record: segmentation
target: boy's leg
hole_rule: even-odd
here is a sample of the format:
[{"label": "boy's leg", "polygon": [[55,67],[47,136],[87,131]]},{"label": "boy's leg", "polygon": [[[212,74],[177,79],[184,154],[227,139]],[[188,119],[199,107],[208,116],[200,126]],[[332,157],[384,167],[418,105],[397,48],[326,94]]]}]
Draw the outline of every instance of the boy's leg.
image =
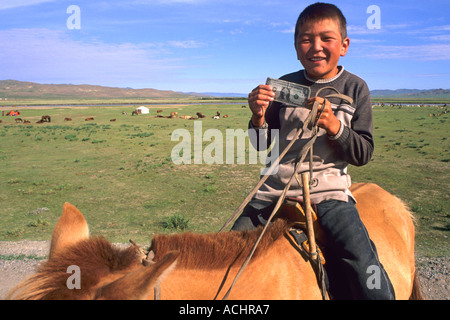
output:
[{"label": "boy's leg", "polygon": [[242,213],[236,220],[231,230],[234,231],[240,231],[256,229],[260,225],[265,225],[275,205],[271,202],[267,202],[254,199],[244,208]]},{"label": "boy's leg", "polygon": [[[333,257],[334,262],[333,267],[339,265],[345,274],[346,281],[350,288],[352,298],[357,299],[381,299],[388,300],[395,299],[395,294],[390,281],[384,269],[379,261],[375,246],[370,239],[366,229],[361,220],[353,201],[347,202],[332,200],[322,202],[317,205],[317,209],[318,221],[325,234],[327,245],[326,252],[330,252]],[[379,279],[373,279],[374,275],[379,275]],[[343,275],[336,275],[342,279]],[[334,279],[330,279],[330,284],[333,280]]]}]

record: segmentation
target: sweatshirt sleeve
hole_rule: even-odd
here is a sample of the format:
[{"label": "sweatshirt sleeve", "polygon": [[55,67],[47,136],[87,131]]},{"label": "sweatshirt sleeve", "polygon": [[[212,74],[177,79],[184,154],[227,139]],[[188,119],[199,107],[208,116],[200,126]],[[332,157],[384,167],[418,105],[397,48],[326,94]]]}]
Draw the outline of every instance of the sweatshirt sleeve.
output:
[{"label": "sweatshirt sleeve", "polygon": [[264,124],[261,127],[257,128],[254,127],[250,119],[249,126],[248,124],[250,141],[254,148],[258,151],[264,151],[269,149],[275,137],[272,137],[272,130],[280,128],[279,118],[279,114],[278,114],[280,106],[279,102],[272,102],[266,112]]},{"label": "sweatshirt sleeve", "polygon": [[333,142],[344,160],[350,164],[357,166],[361,166],[367,164],[371,159],[374,151],[373,130],[373,114],[369,91],[365,85],[364,95],[355,100],[356,109],[352,119],[350,127],[346,126],[341,122],[341,128],[339,132],[336,136],[330,138]]}]

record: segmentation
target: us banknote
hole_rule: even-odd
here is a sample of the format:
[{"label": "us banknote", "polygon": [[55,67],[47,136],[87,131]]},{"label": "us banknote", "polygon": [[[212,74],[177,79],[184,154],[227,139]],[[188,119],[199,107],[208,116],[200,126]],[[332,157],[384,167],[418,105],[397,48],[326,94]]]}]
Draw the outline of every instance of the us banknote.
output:
[{"label": "us banknote", "polygon": [[299,84],[282,80],[271,78],[267,78],[266,84],[272,86],[275,93],[275,97],[274,100],[284,104],[300,106],[304,104],[306,100],[310,97],[310,88]]}]

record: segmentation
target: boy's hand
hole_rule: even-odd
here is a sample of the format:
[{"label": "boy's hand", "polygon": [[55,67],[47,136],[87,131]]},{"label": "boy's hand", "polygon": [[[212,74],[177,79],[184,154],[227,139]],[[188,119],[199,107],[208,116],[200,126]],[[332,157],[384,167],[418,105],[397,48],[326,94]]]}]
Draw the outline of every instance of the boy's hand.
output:
[{"label": "boy's hand", "polygon": [[318,111],[318,116],[323,108],[323,111],[319,119],[315,119],[318,121],[318,126],[326,130],[329,136],[335,136],[339,131],[341,123],[334,114],[332,110],[330,101],[326,100],[325,107],[324,104],[324,99],[320,97],[314,97],[308,99],[306,103],[309,108],[312,109],[314,102],[318,101],[320,104]]},{"label": "boy's hand", "polygon": [[260,85],[256,88],[249,94],[248,99],[249,106],[253,114],[252,117],[252,122],[253,126],[257,128],[263,126],[265,119],[265,113],[270,103],[274,100],[275,94],[272,90],[272,87],[268,85]]}]

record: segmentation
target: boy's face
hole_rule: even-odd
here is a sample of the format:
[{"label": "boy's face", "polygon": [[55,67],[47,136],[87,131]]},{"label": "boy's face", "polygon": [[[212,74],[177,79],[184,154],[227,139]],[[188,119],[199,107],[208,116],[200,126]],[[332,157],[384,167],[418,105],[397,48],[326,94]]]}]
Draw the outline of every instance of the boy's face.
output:
[{"label": "boy's face", "polygon": [[334,77],[338,72],[338,67],[339,58],[346,55],[350,42],[349,38],[342,39],[338,23],[332,19],[324,19],[322,20],[309,22],[300,27],[295,44],[298,59],[300,60],[309,77],[316,79],[328,79]]}]

